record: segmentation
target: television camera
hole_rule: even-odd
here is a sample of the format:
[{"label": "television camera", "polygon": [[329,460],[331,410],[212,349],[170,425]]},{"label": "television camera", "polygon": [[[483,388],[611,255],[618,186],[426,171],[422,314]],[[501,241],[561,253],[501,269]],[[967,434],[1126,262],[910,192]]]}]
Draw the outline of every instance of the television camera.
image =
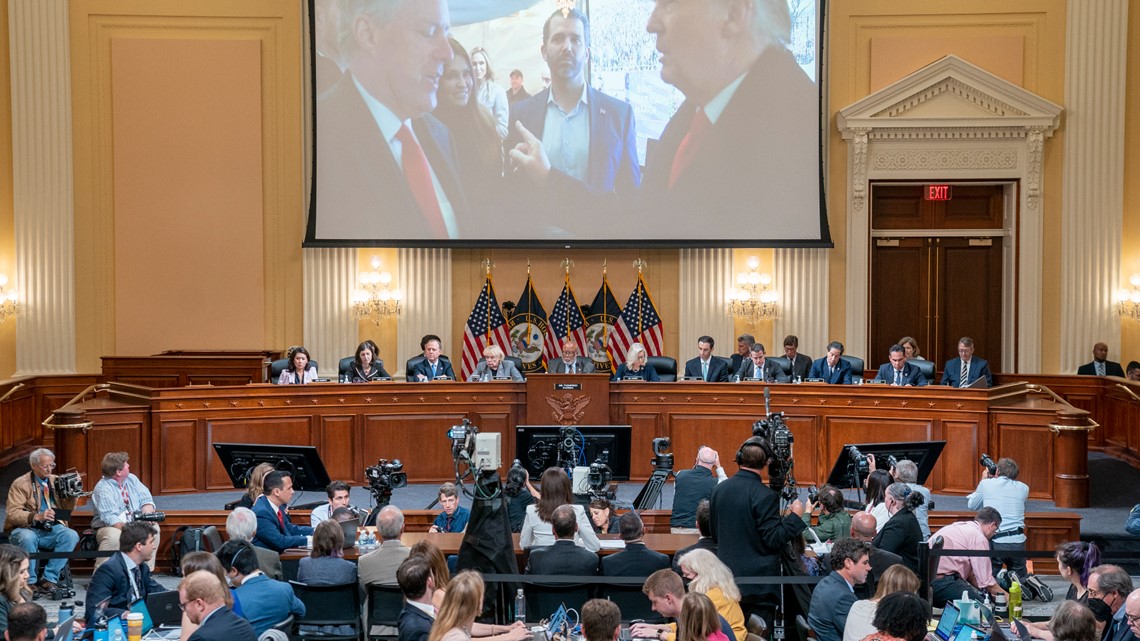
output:
[{"label": "television camera", "polygon": [[369,485],[370,492],[378,507],[382,507],[389,504],[393,490],[408,486],[407,474],[402,471],[404,466],[399,459],[391,460],[380,458],[375,466],[365,467],[365,475]]},{"label": "television camera", "polygon": [[770,408],[770,389],[766,387],[764,391],[766,417],[755,422],[752,427],[752,434],[765,440],[768,445],[769,463],[768,468],[770,488],[778,493],[784,502],[789,503],[797,499],[796,482],[794,475],[794,435],[787,426],[783,412],[771,413]]},{"label": "television camera", "polygon": [[[465,418],[461,423],[448,429],[447,435],[450,440],[456,479],[456,485],[463,489],[464,494],[474,499],[486,499],[498,497],[501,492],[497,472],[501,464],[501,435],[497,433],[480,433],[478,427]],[[471,493],[464,482],[469,476],[474,479],[475,493]]]}]

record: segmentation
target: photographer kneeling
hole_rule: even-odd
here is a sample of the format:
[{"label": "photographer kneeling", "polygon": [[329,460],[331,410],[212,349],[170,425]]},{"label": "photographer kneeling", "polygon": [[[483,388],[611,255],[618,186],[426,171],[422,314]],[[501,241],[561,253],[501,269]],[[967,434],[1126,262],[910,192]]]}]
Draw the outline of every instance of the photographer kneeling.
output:
[{"label": "photographer kneeling", "polygon": [[[156,513],[156,507],[150,491],[130,470],[129,455],[125,452],[109,452],[103,458],[101,465],[103,477],[93,488],[92,498],[95,514],[92,520],[92,526],[96,531],[96,540],[100,551],[120,551],[120,537],[124,525],[130,521],[139,520],[150,521],[158,518],[144,516]],[[110,557],[98,557],[95,562],[95,569],[99,568]],[[158,549],[159,539],[158,527],[154,529],[155,549]],[[146,562],[153,573],[156,554]]]},{"label": "photographer kneeling", "polygon": [[[75,505],[75,496],[60,496],[56,489],[57,476],[51,473],[55,468],[55,454],[45,448],[38,448],[29,457],[31,472],[16,479],[10,487],[7,500],[5,530],[9,532],[11,542],[24,550],[31,556],[42,550],[59,553],[71,553],[79,541],[79,535],[67,525],[63,511],[71,512]],[[68,563],[68,558],[51,559],[45,566],[42,579],[36,582],[36,559],[31,558],[29,564],[29,586],[37,597],[42,596],[54,597],[61,573]],[[57,515],[56,508],[62,512]]]}]

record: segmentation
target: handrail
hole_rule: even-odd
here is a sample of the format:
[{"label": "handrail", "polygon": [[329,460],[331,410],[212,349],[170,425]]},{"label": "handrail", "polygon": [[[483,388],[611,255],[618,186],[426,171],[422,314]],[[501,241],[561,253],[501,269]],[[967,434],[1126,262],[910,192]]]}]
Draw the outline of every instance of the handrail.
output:
[{"label": "handrail", "polygon": [[1049,395],[1057,402],[1071,408],[1076,409],[1076,408],[1063,398],[1044,385],[1028,383],[1025,388],[1034,392],[1043,393]]},{"label": "handrail", "polygon": [[0,403],[4,402],[17,391],[25,387],[25,383],[19,383],[14,386],[7,391],[0,399]]},{"label": "handrail", "polygon": [[50,416],[41,423],[42,426],[51,429],[81,429],[85,433],[93,426],[93,422],[89,420],[84,420],[79,422],[68,424],[59,424],[54,421],[58,413],[80,402],[88,393],[101,391],[110,388],[112,385],[105,383],[97,383],[86,388],[61,407],[53,411]]},{"label": "handrail", "polygon": [[[1136,400],[1140,402],[1140,396],[1130,388],[1124,384],[1116,383],[1115,385],[1126,392]],[[0,398],[0,403],[4,399]]]}]

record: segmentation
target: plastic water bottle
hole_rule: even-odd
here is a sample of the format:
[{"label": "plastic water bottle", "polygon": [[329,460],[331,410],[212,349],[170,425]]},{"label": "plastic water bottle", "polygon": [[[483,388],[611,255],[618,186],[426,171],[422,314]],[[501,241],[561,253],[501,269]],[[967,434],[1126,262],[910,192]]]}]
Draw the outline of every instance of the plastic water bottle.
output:
[{"label": "plastic water bottle", "polygon": [[514,611],[515,613],[514,617],[516,621],[521,621],[525,623],[526,619],[526,598],[523,589],[518,589],[515,601]]},{"label": "plastic water bottle", "polygon": [[1009,591],[1009,602],[1010,620],[1017,620],[1022,618],[1022,589],[1016,574],[1011,574],[1011,585]]}]

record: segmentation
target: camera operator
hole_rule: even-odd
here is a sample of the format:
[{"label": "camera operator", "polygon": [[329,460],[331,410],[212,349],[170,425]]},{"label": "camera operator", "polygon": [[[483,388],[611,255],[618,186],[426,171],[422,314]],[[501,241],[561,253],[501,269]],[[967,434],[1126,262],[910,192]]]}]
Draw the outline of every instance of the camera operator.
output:
[{"label": "camera operator", "polygon": [[[57,496],[55,485],[57,476],[51,473],[56,467],[54,453],[44,447],[33,451],[29,457],[30,473],[19,477],[12,482],[7,496],[5,529],[10,533],[10,541],[31,555],[41,550],[60,553],[71,553],[78,543],[79,535],[64,522],[56,518],[56,509],[69,510],[75,507],[75,497]],[[68,558],[51,559],[44,569],[42,579],[36,582],[36,560],[32,557],[29,564],[29,586],[36,596],[53,596],[62,571],[68,563]]]},{"label": "camera operator", "polygon": [[[96,538],[99,551],[115,551],[120,549],[119,540],[124,525],[133,520],[136,512],[147,514],[155,513],[156,507],[150,491],[130,470],[128,452],[109,452],[103,458],[101,466],[103,477],[93,488],[92,497],[95,514],[92,520],[92,526],[96,531]],[[95,570],[99,568],[110,557],[100,557],[95,560]],[[153,554],[146,564],[153,573],[155,566],[155,559]],[[159,545],[159,532],[155,529],[155,550]]]},{"label": "camera operator", "polygon": [[[842,492],[837,488],[826,483],[818,489],[817,502],[809,498],[802,517],[805,524],[809,525],[820,541],[836,541],[849,536],[851,527],[851,516],[844,508],[844,498]],[[819,524],[815,526],[810,526],[811,515],[816,508],[820,508]],[[813,539],[805,532],[805,536],[809,542]]]},{"label": "camera operator", "polygon": [[327,484],[326,491],[328,502],[324,505],[319,506],[312,510],[310,520],[310,526],[315,529],[320,523],[331,518],[332,513],[338,508],[348,506],[350,502],[350,487],[346,482],[337,480]]},{"label": "camera operator", "polygon": [[670,523],[672,533],[677,534],[699,533],[696,527],[696,510],[700,501],[709,499],[714,488],[721,482],[727,480],[726,472],[721,465],[718,452],[707,446],[701,446],[698,451],[694,468],[675,473],[675,492]]},{"label": "camera operator", "polygon": [[[971,510],[978,510],[983,507],[993,507],[1001,516],[1001,527],[992,537],[992,548],[996,551],[1006,550],[1015,551],[1025,551],[1024,515],[1029,489],[1026,484],[1016,480],[1019,474],[1019,468],[1015,460],[1007,457],[997,460],[996,473],[992,476],[988,468],[983,470],[983,477],[975,491],[967,497],[967,507]],[[1015,572],[1023,582],[1026,575],[1026,559],[1022,557],[994,557],[992,563],[994,576],[1005,564],[1010,572]]]},{"label": "camera operator", "polygon": [[[801,519],[804,508],[799,500],[792,501],[787,516],[780,515],[780,495],[766,484],[760,473],[769,463],[771,448],[763,438],[753,436],[743,443],[737,455],[738,472],[714,489],[710,501],[712,535],[718,546],[717,556],[739,576],[780,576],[780,551],[807,527]],[[768,629],[773,629],[774,608],[779,598],[778,585],[749,585],[741,587],[741,606],[746,617],[751,613],[758,613],[768,624]]]}]

